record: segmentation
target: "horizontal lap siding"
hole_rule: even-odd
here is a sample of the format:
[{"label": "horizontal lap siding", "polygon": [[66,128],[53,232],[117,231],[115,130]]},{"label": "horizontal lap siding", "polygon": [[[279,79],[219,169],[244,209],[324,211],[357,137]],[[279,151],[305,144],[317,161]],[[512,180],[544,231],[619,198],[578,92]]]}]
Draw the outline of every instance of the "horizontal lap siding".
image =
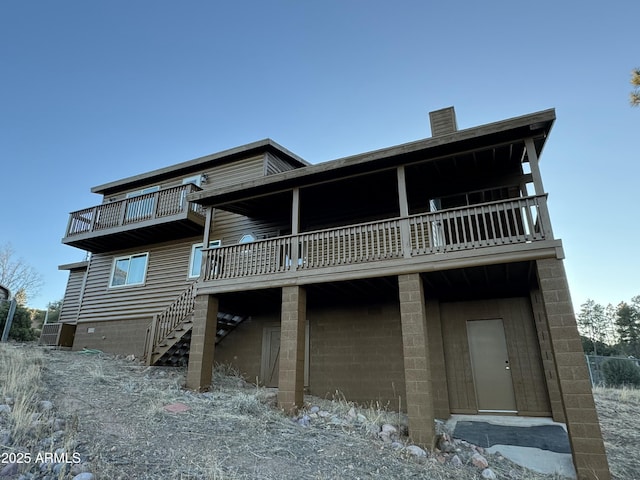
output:
[{"label": "horizontal lap siding", "polygon": [[[161,312],[189,285],[188,274],[188,267],[192,244],[202,239],[192,239],[178,243],[155,245],[150,248],[139,248],[107,254],[95,254],[91,259],[80,316],[80,321],[128,319],[147,317],[150,321],[153,314]],[[144,285],[109,288],[109,285],[114,258],[122,255],[135,254],[149,252],[146,280]]]},{"label": "horizontal lap siding", "polygon": [[70,270],[59,319],[60,322],[75,322],[77,319],[81,300],[82,288],[86,270],[82,268],[82,270]]},{"label": "horizontal lap siding", "polygon": [[126,193],[131,192],[158,185],[163,189],[181,185],[184,178],[205,174],[207,178],[206,182],[201,185],[202,190],[213,189],[262,177],[265,175],[265,160],[264,155],[261,155],[249,158],[212,166],[204,166],[201,169],[178,175],[173,178],[161,181],[157,181],[125,190],[116,194],[109,195],[102,200],[106,203],[115,200],[121,200],[126,198]]},{"label": "horizontal lap siding", "polygon": [[266,154],[266,175],[269,175],[291,170],[295,168],[292,164],[270,153]]},{"label": "horizontal lap siding", "polygon": [[244,234],[252,234],[258,240],[279,236],[288,225],[275,222],[257,221],[251,219],[244,216],[221,210],[217,210],[215,214],[211,236],[211,240],[222,240],[222,245],[225,246],[237,244]]}]

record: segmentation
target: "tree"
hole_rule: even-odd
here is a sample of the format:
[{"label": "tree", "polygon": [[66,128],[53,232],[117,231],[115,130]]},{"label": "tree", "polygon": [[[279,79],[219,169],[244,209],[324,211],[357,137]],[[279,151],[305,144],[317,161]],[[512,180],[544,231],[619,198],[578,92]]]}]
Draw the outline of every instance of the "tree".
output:
[{"label": "tree", "polygon": [[41,274],[28,264],[21,258],[16,259],[14,250],[11,245],[8,243],[0,246],[0,284],[8,288],[15,297],[19,304],[25,305],[28,298],[37,295],[43,283]]},{"label": "tree", "polygon": [[632,298],[631,304],[622,301],[618,306],[617,311],[616,324],[621,346],[623,347],[624,351],[627,355],[631,355],[640,359],[640,295]]},{"label": "tree", "polygon": [[33,321],[37,328],[42,328],[42,327],[46,319],[46,323],[56,323],[58,320],[60,315],[62,304],[62,300],[60,300],[55,302],[51,302],[48,306],[47,310],[42,310],[32,309],[32,315]]},{"label": "tree", "polygon": [[632,106],[640,106],[640,68],[636,68],[632,70],[630,83],[634,86],[634,90],[630,94],[630,102]]},{"label": "tree", "polygon": [[[31,341],[36,339],[36,335],[31,326],[31,312],[23,306],[18,304],[15,311],[9,334],[9,338],[18,341]],[[0,334],[2,334],[11,302],[2,302],[0,305]]]},{"label": "tree", "polygon": [[591,348],[588,350],[595,355],[602,354],[602,351],[598,349],[598,345],[604,344],[607,337],[607,331],[609,328],[609,319],[603,306],[588,298],[585,303],[581,305],[581,310],[577,317],[578,325],[582,334],[591,340]]}]

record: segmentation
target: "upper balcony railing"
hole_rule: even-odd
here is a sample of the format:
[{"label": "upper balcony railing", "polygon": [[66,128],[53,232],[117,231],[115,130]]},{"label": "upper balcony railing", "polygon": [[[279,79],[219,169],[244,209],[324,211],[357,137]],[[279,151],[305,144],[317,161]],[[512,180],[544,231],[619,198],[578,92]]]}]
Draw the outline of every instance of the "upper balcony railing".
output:
[{"label": "upper balcony railing", "polygon": [[537,195],[403,217],[281,237],[243,244],[204,250],[202,281],[228,279],[258,275],[337,267],[344,265],[372,262],[495,246],[536,242],[553,238],[546,208],[546,195]]},{"label": "upper balcony railing", "polygon": [[202,189],[192,184],[187,184],[100,205],[71,213],[65,237],[71,237],[76,235],[107,230],[179,214],[190,211],[204,218],[204,212],[200,205],[187,202],[186,198],[187,194]]}]

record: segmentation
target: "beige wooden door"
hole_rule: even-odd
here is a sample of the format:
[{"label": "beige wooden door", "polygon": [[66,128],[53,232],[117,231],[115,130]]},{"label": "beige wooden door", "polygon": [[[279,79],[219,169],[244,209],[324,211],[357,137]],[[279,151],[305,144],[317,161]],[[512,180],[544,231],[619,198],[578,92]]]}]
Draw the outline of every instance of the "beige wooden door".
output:
[{"label": "beige wooden door", "polygon": [[262,370],[261,374],[264,385],[268,387],[278,387],[279,371],[279,363],[280,343],[281,331],[280,326],[269,326],[264,328],[263,333],[263,350],[261,370]]},{"label": "beige wooden door", "polygon": [[478,412],[516,412],[516,405],[503,322],[502,319],[493,319],[489,320],[467,320],[467,332],[478,408]]},{"label": "beige wooden door", "polygon": [[[279,375],[279,361],[281,338],[281,328],[279,324],[264,326],[263,333],[261,371],[262,384],[267,387],[278,387]],[[304,371],[304,385],[308,387],[309,381],[309,324],[307,323],[305,331],[305,348]]]}]

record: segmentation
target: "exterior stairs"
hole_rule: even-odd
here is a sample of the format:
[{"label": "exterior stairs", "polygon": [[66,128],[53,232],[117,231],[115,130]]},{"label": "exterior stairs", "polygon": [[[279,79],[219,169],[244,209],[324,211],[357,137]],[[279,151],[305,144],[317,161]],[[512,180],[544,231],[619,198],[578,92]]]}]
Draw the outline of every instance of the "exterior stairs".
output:
[{"label": "exterior stairs", "polygon": [[[147,329],[144,355],[147,365],[183,366],[188,364],[188,360],[195,304],[196,283],[192,283],[165,311],[154,316],[153,320]],[[227,313],[219,312],[217,316],[216,339],[217,345],[238,326],[249,317]]]}]

